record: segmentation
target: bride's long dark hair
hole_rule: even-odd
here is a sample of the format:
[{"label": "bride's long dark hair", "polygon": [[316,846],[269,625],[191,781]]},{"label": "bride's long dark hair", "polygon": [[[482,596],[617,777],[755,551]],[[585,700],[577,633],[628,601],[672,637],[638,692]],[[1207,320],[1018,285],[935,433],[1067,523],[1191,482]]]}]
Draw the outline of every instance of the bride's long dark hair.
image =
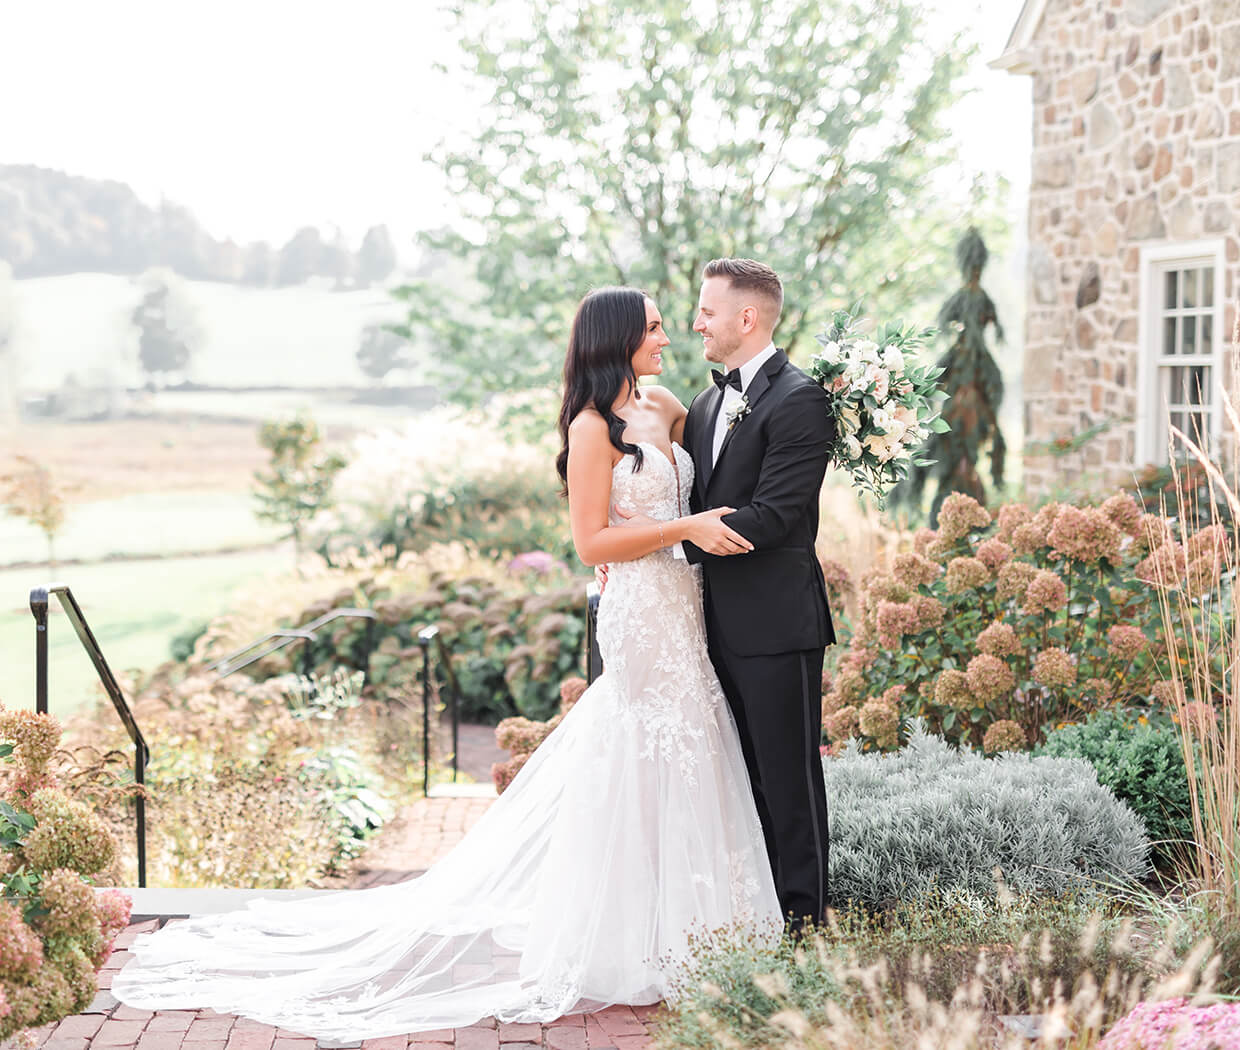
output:
[{"label": "bride's long dark hair", "polygon": [[584,408],[594,407],[607,421],[611,444],[621,452],[635,455],[635,470],[642,467],[642,450],[638,445],[624,442],[621,438],[627,422],[613,411],[613,405],[627,384],[632,384],[635,396],[639,397],[632,358],[645,339],[646,325],[645,292],[627,287],[604,287],[588,293],[579,305],[572,327],[564,368],[564,391],[559,420],[562,448],[556,460],[556,468],[563,483],[562,494],[567,495],[568,427]]}]

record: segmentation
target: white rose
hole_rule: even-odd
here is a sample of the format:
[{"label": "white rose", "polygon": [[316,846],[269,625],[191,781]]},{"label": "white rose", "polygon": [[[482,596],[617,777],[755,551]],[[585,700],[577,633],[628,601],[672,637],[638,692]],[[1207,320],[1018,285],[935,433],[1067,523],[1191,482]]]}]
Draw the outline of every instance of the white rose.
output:
[{"label": "white rose", "polygon": [[880,360],[878,344],[871,340],[859,340],[855,345],[855,351],[861,359],[870,362],[876,363]]},{"label": "white rose", "polygon": [[883,363],[889,372],[897,374],[902,373],[904,366],[904,356],[897,346],[891,344],[883,351]]},{"label": "white rose", "polygon": [[881,408],[875,410],[872,416],[872,421],[874,426],[884,431],[884,433],[888,432],[893,422],[893,418],[888,412]]},{"label": "white rose", "polygon": [[817,356],[825,363],[829,365],[836,365],[841,359],[841,349],[838,343],[832,341],[825,344],[820,352]]},{"label": "white rose", "polygon": [[844,439],[844,444],[847,455],[850,460],[855,460],[860,459],[863,450],[861,444],[855,436],[849,435]]}]

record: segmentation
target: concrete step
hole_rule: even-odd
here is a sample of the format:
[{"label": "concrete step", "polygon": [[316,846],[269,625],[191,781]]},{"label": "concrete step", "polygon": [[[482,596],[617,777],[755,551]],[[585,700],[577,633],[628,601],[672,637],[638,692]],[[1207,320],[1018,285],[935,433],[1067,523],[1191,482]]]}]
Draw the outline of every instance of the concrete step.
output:
[{"label": "concrete step", "polygon": [[349,891],[343,890],[232,888],[198,889],[117,887],[133,901],[131,923],[155,919],[164,919],[222,913],[245,908],[251,900],[290,901],[329,895]]}]

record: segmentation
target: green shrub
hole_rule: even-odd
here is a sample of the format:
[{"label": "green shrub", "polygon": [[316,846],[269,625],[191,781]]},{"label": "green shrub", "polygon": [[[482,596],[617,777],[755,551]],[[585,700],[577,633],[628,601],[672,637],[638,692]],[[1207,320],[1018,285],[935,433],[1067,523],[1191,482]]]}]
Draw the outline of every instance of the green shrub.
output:
[{"label": "green shrub", "polygon": [[1172,618],[1173,635],[1182,640],[1209,611],[1210,597],[1218,591],[1225,534],[1217,525],[1186,536],[1160,516],[1144,514],[1129,494],[1117,494],[1096,508],[1049,503],[1035,513],[1018,503],[1001,507],[995,517],[970,498],[956,492],[943,503],[937,532],[919,530],[914,550],[894,556],[889,572],[876,572],[863,583],[862,616],[824,701],[824,731],[836,752],[853,736],[869,747],[888,750],[897,746],[899,719],[916,715],[948,739],[994,752],[1024,749],[1039,742],[1047,729],[1117,701],[1157,699],[1169,675],[1167,638],[1158,603],[1159,588],[1180,588],[1190,599]]},{"label": "green shrub", "polygon": [[193,656],[195,644],[205,634],[210,622],[206,620],[199,620],[190,624],[174,635],[169,642],[169,656],[171,660],[178,662],[186,662]]},{"label": "green shrub", "polygon": [[1013,754],[988,759],[968,749],[959,750],[915,726],[907,745],[897,753],[863,752],[855,745],[823,761],[830,811],[830,891],[837,905],[850,900],[875,906],[917,899],[935,891],[995,892],[995,869],[1016,892],[1058,894],[1099,882],[1129,882],[1145,875],[1149,847],[1139,819],[1095,779],[1092,768],[1085,761]]},{"label": "green shrub", "polygon": [[1109,788],[1143,820],[1159,867],[1168,867],[1184,853],[1184,846],[1193,836],[1188,780],[1177,727],[1161,712],[1146,714],[1123,710],[1106,710],[1093,713],[1084,723],[1063,726],[1051,732],[1035,753],[1060,758],[1080,758],[1092,764],[1100,784]]}]

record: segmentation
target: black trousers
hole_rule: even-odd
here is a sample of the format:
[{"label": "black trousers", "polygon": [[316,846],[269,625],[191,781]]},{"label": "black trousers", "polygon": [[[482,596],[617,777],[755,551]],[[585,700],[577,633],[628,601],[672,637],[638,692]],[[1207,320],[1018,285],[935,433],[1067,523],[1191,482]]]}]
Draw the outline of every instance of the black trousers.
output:
[{"label": "black trousers", "polygon": [[726,647],[712,611],[706,612],[709,654],[736,721],[770,861],[781,910],[792,925],[821,920],[827,903],[829,838],[826,795],[819,748],[821,737],[821,682],[824,653],[823,648],[759,656],[740,656]]}]

